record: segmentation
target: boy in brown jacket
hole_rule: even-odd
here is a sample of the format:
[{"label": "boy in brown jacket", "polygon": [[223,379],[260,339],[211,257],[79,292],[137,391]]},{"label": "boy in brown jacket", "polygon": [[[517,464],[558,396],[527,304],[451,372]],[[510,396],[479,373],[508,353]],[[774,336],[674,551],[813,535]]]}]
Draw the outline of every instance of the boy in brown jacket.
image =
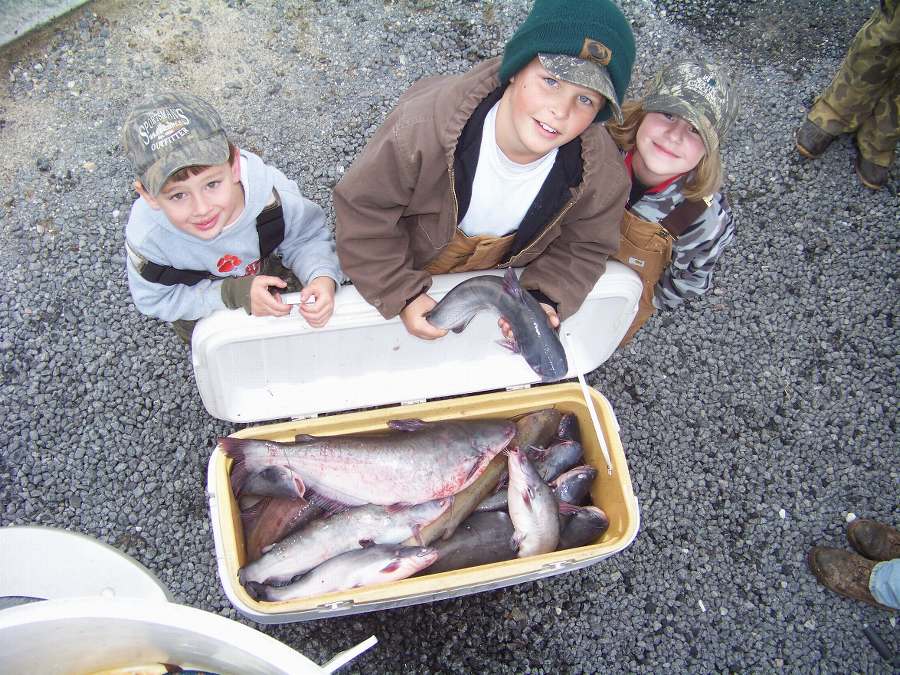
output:
[{"label": "boy in brown jacket", "polygon": [[337,251],[342,267],[360,293],[388,319],[399,315],[410,334],[430,340],[446,334],[428,323],[424,316],[436,303],[427,293],[433,274],[524,266],[520,281],[543,305],[554,327],[577,310],[605,268],[606,259],[618,248],[619,227],[630,182],[616,147],[600,121],[621,115],[619,106],[630,79],[635,52],[633,36],[626,18],[610,0],[536,0],[530,15],[507,44],[503,57],[485,61],[463,75],[429,77],[410,87],[335,189]]}]

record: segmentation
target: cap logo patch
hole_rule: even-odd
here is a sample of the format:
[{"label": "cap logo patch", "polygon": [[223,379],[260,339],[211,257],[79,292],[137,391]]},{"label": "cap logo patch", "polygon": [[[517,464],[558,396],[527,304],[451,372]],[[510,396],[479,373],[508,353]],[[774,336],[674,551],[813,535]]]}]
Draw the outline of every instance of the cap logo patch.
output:
[{"label": "cap logo patch", "polygon": [[156,151],[172,144],[189,133],[190,120],[185,114],[180,107],[171,108],[161,108],[150,113],[141,124],[138,130],[139,135],[144,146],[149,146],[151,151]]},{"label": "cap logo patch", "polygon": [[722,88],[718,87],[715,79],[701,76],[685,78],[683,84],[685,88],[696,92],[718,110],[724,105],[725,92]]},{"label": "cap logo patch", "polygon": [[607,46],[600,42],[589,38],[585,38],[583,44],[582,48],[579,54],[579,58],[591,61],[599,65],[605,66],[609,64],[612,58],[612,52]]}]

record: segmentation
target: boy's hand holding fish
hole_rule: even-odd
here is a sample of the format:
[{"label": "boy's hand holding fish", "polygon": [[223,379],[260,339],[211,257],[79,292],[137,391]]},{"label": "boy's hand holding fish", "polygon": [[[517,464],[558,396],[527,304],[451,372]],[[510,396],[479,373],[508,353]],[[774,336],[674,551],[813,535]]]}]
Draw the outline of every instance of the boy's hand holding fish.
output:
[{"label": "boy's hand holding fish", "polygon": [[424,316],[438,304],[426,293],[422,293],[407,305],[400,313],[400,317],[409,333],[422,339],[437,339],[447,334],[448,330],[439,328],[428,322]]},{"label": "boy's hand holding fish", "polygon": [[[540,307],[545,311],[550,325],[553,329],[558,330],[560,325],[560,320],[558,315],[554,308],[545,303],[539,303]],[[498,325],[504,337],[508,340],[514,339],[514,335],[510,323],[503,317],[498,318]]]}]

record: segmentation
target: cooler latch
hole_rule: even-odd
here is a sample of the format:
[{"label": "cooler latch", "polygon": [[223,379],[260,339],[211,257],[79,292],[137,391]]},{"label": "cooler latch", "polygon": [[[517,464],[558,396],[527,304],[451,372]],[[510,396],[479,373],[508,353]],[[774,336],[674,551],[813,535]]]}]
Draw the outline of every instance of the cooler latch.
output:
[{"label": "cooler latch", "polygon": [[317,609],[331,610],[335,610],[346,609],[352,607],[355,603],[351,600],[345,600],[341,601],[333,602],[329,603],[325,603],[318,606]]},{"label": "cooler latch", "polygon": [[527,389],[531,388],[532,384],[522,384],[512,385],[505,387],[506,391],[513,391]]},{"label": "cooler latch", "polygon": [[401,406],[413,405],[425,403],[428,400],[425,398],[417,398],[415,399],[411,399],[399,402]]},{"label": "cooler latch", "polygon": [[318,413],[310,413],[291,417],[291,421],[300,421],[308,419],[313,419],[318,417]]},{"label": "cooler latch", "polygon": [[578,561],[574,559],[562,561],[544,564],[541,569],[543,571],[551,571],[553,572],[562,570],[572,566],[578,562]]}]

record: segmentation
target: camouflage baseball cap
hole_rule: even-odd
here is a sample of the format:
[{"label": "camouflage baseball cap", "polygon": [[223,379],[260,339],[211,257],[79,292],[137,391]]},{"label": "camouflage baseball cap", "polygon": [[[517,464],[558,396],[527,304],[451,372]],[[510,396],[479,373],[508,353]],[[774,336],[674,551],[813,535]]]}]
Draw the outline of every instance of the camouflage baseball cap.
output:
[{"label": "camouflage baseball cap", "polygon": [[558,79],[597,91],[605,97],[617,121],[622,123],[622,113],[618,102],[615,88],[606,67],[592,61],[564,54],[551,54],[539,53],[538,57],[543,67]]},{"label": "camouflage baseball cap", "polygon": [[210,166],[225,163],[229,157],[229,145],[220,117],[214,108],[202,99],[186,94],[168,92],[153,96],[136,105],[127,116],[122,131],[122,146],[144,188],[154,196],[158,195],[170,175],[187,166]]},{"label": "camouflage baseball cap", "polygon": [[736,86],[726,70],[715,64],[690,60],[680,60],[666,67],[655,76],[650,91],[643,101],[643,108],[649,112],[662,112],[676,115],[690,122],[699,132],[709,154],[717,152],[722,139],[737,117],[739,104]]}]

